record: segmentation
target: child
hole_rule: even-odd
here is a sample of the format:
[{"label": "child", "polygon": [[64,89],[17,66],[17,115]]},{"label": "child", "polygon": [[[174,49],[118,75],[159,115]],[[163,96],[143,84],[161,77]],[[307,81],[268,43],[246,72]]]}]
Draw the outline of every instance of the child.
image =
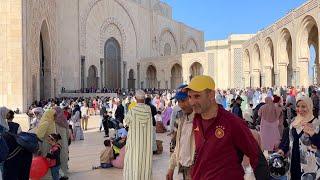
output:
[{"label": "child", "polygon": [[108,139],[104,141],[105,148],[100,154],[100,166],[91,168],[94,170],[95,169],[103,168],[103,169],[107,168],[111,168],[112,167],[111,160],[113,160],[114,155],[113,154],[113,149],[111,145],[111,143],[109,139]]},{"label": "child", "polygon": [[46,156],[49,162],[49,166],[51,170],[52,179],[54,180],[58,180],[60,179],[59,175],[60,165],[60,156],[61,146],[58,142],[60,139],[61,141],[61,136],[58,134],[50,134],[48,137],[48,142],[51,146],[49,153]]}]

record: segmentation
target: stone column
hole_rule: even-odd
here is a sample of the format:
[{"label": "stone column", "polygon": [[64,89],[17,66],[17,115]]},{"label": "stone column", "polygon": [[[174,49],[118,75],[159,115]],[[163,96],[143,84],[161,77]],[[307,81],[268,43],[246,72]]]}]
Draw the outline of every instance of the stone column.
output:
[{"label": "stone column", "polygon": [[264,84],[264,86],[267,87],[271,87],[272,85],[272,71],[270,66],[266,66],[264,69],[264,81],[265,79]]},{"label": "stone column", "polygon": [[287,64],[285,63],[280,63],[279,65],[278,63],[279,77],[279,85],[282,86],[287,86],[287,81],[288,83],[287,78],[288,80],[287,73]]},{"label": "stone column", "polygon": [[298,64],[300,71],[300,85],[304,87],[308,87],[309,83],[308,76],[308,59],[306,58],[300,58]]},{"label": "stone column", "polygon": [[136,80],[137,84],[137,88],[139,89],[143,87],[141,85],[143,84],[140,84],[140,63],[137,63],[137,82]]},{"label": "stone column", "polygon": [[252,73],[253,77],[253,83],[252,84],[254,88],[260,87],[260,73],[259,69],[254,69]]},{"label": "stone column", "polygon": [[123,77],[121,78],[123,78],[122,82],[123,82],[122,88],[127,88],[127,62],[125,61],[123,61]]},{"label": "stone column", "polygon": [[243,81],[244,84],[244,88],[249,87],[250,87],[250,73],[248,70],[246,73],[245,71],[243,76],[244,82]]},{"label": "stone column", "polygon": [[104,80],[104,65],[103,61],[104,63],[104,58],[100,58],[100,86],[99,86],[101,90],[104,86],[104,82],[103,84]]}]

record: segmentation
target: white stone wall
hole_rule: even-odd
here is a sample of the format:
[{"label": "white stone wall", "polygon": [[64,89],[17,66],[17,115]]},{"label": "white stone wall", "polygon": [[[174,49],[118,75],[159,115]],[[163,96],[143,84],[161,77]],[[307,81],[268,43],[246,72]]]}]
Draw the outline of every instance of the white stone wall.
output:
[{"label": "white stone wall", "polygon": [[78,89],[80,86],[80,71],[79,73],[80,65],[80,61],[79,38],[79,20],[78,22],[79,13],[78,8],[79,4],[79,0],[56,0],[57,4],[57,45],[58,43],[57,50],[57,60],[59,61],[61,72],[61,87],[68,89]]},{"label": "white stone wall", "polygon": [[10,108],[17,108],[22,109],[24,102],[23,100],[24,96],[24,80],[23,67],[27,64],[23,62],[23,58],[22,51],[23,53],[22,40],[22,25],[23,21],[22,16],[23,6],[21,0],[12,0],[10,1],[1,1],[0,4],[0,63],[0,106],[4,105]]}]

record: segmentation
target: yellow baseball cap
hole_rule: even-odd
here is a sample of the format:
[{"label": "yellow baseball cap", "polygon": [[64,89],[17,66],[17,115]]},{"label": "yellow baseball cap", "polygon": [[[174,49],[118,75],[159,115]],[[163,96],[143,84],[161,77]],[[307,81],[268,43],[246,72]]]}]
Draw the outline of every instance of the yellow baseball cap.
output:
[{"label": "yellow baseball cap", "polygon": [[194,91],[199,92],[203,91],[207,89],[211,90],[215,90],[215,83],[213,79],[209,76],[204,75],[200,75],[198,76],[194,76],[196,77],[192,78],[189,84],[186,88],[190,89]]}]

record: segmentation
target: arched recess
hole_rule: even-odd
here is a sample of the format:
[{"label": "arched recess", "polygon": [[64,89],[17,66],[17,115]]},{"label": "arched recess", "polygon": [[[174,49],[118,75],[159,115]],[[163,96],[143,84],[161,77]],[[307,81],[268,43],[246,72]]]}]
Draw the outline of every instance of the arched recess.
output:
[{"label": "arched recess", "polygon": [[194,62],[190,67],[190,80],[194,77],[199,75],[203,75],[203,68],[202,64],[201,64],[198,62]]},{"label": "arched recess", "polygon": [[[299,33],[298,39],[298,43],[300,47],[299,58],[301,62],[299,62],[300,72],[300,78],[302,78],[302,85],[305,85],[316,84],[320,83],[320,77],[319,79],[320,74],[319,69],[319,44],[318,27],[317,23],[313,17],[311,16],[306,16],[302,21]],[[315,59],[311,59],[312,56],[315,56]],[[312,48],[313,50],[314,48],[315,52],[313,52]],[[316,53],[312,54],[310,52]],[[307,71],[304,70],[306,69]]]},{"label": "arched recess", "polygon": [[291,35],[288,29],[283,29],[280,34],[278,57],[279,57],[278,60],[279,81],[279,85],[284,86],[291,86],[295,84],[294,81],[293,65],[292,56],[292,40]]},{"label": "arched recess", "polygon": [[150,65],[149,65],[147,69],[146,75],[147,79],[147,88],[157,88],[157,71],[155,67],[156,66]]},{"label": "arched recess", "polygon": [[94,88],[94,89],[98,88],[98,84],[99,80],[98,82],[97,71],[97,67],[93,65],[91,65],[88,70],[87,84],[87,88]]},{"label": "arched recess", "polygon": [[40,99],[43,100],[51,98],[52,84],[51,86],[52,76],[52,62],[51,58],[52,56],[50,46],[50,36],[47,22],[44,20],[42,23],[40,32],[39,51],[39,81],[40,79],[39,85],[40,95]]},{"label": "arched recess", "polygon": [[130,89],[135,89],[135,83],[134,70],[132,69],[130,69],[129,72],[128,87]]},{"label": "arched recess", "polygon": [[178,87],[180,83],[181,84],[183,82],[182,75],[182,69],[181,65],[176,63],[176,64],[173,65],[171,69],[171,89],[174,89]]},{"label": "arched recess", "polygon": [[[131,35],[129,36],[134,38],[135,50],[134,48],[135,52],[138,52],[137,48],[138,48],[137,34],[136,27],[133,17],[130,12],[130,8],[125,4],[127,3],[119,0],[108,1],[110,0],[90,0],[90,1],[83,12],[80,18],[80,32],[81,36],[80,37],[80,52],[84,55],[87,47],[88,49],[87,45],[88,25],[88,19],[91,13],[92,14],[96,9],[99,15],[100,14],[108,14],[104,12],[101,11],[108,11],[109,9],[105,7],[111,7],[109,3],[116,3],[125,14],[128,19],[129,19],[130,23],[128,24],[132,30],[134,34],[131,36]],[[120,12],[117,13],[120,14]]]},{"label": "arched recess", "polygon": [[251,87],[251,82],[250,73],[251,69],[250,54],[248,49],[245,49],[244,54],[243,69],[243,75],[244,87]]},{"label": "arched recess", "polygon": [[176,38],[170,29],[166,28],[161,32],[161,33],[159,37],[160,56],[164,56],[165,54],[165,50],[166,44],[169,44],[170,46],[170,54],[173,55],[177,53],[178,51],[178,47]]},{"label": "arched recess", "polygon": [[260,49],[258,45],[259,44],[255,44],[253,49],[252,71],[252,77],[253,75],[252,83],[254,87],[260,87],[262,86],[261,71],[261,62]]},{"label": "arched recess", "polygon": [[185,52],[190,53],[197,52],[198,50],[198,46],[195,40],[193,39],[195,38],[189,38],[186,43],[185,50]]},{"label": "arched recess", "polygon": [[170,56],[171,54],[171,45],[169,43],[165,43],[164,48],[164,56]]},{"label": "arched recess", "polygon": [[268,87],[273,87],[275,84],[274,67],[274,49],[273,42],[269,36],[268,38],[266,38],[265,42],[264,59],[263,63],[265,76],[265,86]]},{"label": "arched recess", "polygon": [[122,63],[121,56],[121,51],[119,43],[115,38],[111,37],[106,41],[104,51],[104,57],[105,63],[104,61],[105,76],[104,81],[105,79],[105,86],[108,88],[121,88],[121,76],[122,78],[121,69],[121,61]]}]

